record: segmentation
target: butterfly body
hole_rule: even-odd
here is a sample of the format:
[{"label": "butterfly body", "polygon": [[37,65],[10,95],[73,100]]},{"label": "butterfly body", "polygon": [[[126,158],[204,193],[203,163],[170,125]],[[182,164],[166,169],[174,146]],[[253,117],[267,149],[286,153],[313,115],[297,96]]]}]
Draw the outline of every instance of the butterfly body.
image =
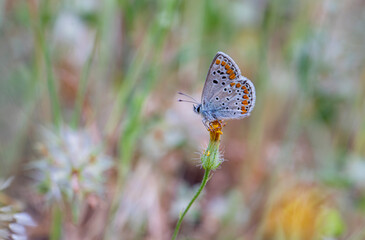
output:
[{"label": "butterfly body", "polygon": [[208,127],[207,123],[231,119],[240,119],[249,116],[254,107],[256,96],[254,85],[250,80],[243,76],[242,76],[239,68],[232,58],[222,52],[218,52],[214,58],[209,68],[201,98],[201,103],[194,105],[194,111],[202,116],[204,125]]}]

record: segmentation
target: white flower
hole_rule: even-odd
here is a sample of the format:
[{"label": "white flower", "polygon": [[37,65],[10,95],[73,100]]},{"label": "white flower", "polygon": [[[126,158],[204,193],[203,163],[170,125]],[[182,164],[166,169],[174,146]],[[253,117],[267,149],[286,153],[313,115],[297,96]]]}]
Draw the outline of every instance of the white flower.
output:
[{"label": "white flower", "polygon": [[38,149],[42,156],[40,160],[32,165],[38,170],[38,176],[36,176],[39,182],[39,187],[46,195],[49,200],[64,200],[64,198],[69,201],[75,196],[81,200],[86,194],[91,193],[102,194],[104,189],[104,172],[112,167],[112,160],[103,152],[101,147],[89,132],[85,130],[74,130],[68,127],[62,127],[57,131],[43,130],[43,143],[38,145]]}]

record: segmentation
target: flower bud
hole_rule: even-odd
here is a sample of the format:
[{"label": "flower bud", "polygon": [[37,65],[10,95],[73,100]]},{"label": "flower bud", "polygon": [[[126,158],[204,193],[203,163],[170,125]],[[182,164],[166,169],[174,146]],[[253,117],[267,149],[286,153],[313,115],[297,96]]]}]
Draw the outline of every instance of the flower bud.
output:
[{"label": "flower bud", "polygon": [[207,148],[203,153],[201,156],[202,165],[205,170],[214,170],[218,168],[223,161],[223,159],[219,150],[220,140],[220,135],[224,134],[223,133],[222,130],[223,126],[221,122],[217,121],[213,121],[215,122],[210,123],[210,129],[209,127],[210,136],[210,140]]}]

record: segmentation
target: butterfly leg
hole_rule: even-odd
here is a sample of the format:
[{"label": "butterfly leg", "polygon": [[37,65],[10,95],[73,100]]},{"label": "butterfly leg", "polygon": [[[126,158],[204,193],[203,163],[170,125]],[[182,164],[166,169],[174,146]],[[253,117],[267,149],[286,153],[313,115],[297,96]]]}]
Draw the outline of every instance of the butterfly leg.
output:
[{"label": "butterfly leg", "polygon": [[211,131],[212,129],[210,125],[211,124],[206,124],[209,122],[205,119],[202,119],[202,122],[207,129],[207,130]]},{"label": "butterfly leg", "polygon": [[219,120],[218,122],[220,126],[221,130],[226,124],[223,120]]},{"label": "butterfly leg", "polygon": [[219,127],[221,130],[223,126],[221,121],[217,121],[219,123]]}]

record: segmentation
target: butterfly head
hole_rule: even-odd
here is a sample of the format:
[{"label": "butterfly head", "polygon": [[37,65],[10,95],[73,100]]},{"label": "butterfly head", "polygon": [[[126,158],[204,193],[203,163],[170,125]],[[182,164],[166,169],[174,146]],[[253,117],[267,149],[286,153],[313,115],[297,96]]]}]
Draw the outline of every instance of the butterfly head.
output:
[{"label": "butterfly head", "polygon": [[201,112],[201,108],[202,104],[196,104],[198,105],[193,105],[193,109],[195,113],[200,114]]}]

